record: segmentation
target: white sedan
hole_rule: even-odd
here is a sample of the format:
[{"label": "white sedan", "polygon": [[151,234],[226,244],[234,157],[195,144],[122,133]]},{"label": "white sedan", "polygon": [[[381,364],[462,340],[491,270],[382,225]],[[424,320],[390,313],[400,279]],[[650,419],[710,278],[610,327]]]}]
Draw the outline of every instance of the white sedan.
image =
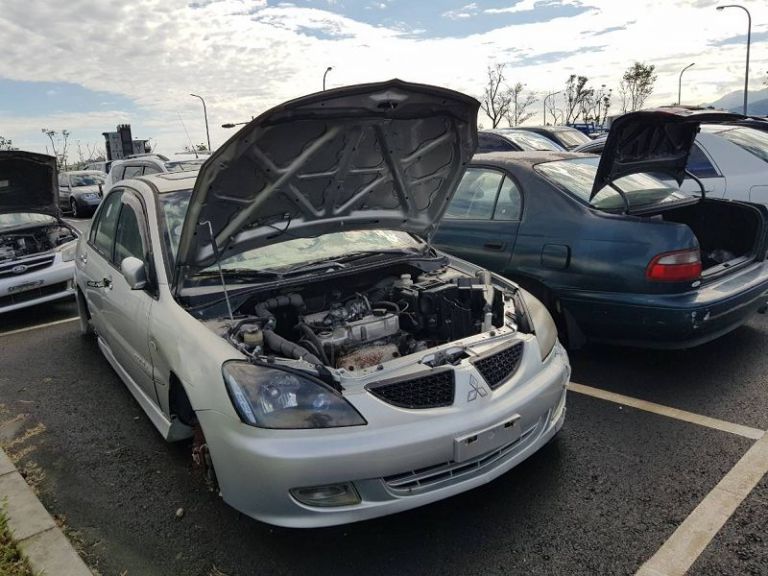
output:
[{"label": "white sedan", "polygon": [[563,425],[570,366],[551,316],[540,302],[509,281],[431,248],[430,238],[477,145],[477,100],[450,90],[395,81],[325,91],[280,105],[252,121],[215,153],[197,175],[167,173],[119,182],[105,197],[76,253],[77,296],[83,333],[96,332],[99,347],[163,436],[171,441],[195,435],[193,453],[215,479],[226,502],[251,517],[282,526],[309,527],[347,523],[414,508],[477,487],[510,470],[550,441]]}]

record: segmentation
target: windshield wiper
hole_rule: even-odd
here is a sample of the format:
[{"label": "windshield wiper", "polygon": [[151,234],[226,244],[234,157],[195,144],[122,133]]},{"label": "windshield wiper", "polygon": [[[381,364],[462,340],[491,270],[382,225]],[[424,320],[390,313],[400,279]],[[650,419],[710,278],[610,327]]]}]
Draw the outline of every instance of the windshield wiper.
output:
[{"label": "windshield wiper", "polygon": [[[283,275],[280,272],[271,270],[258,270],[247,268],[222,268],[221,273],[228,278],[241,278],[249,280],[268,279],[279,278]],[[209,270],[200,272],[193,277],[197,278],[219,278],[219,270]]]}]

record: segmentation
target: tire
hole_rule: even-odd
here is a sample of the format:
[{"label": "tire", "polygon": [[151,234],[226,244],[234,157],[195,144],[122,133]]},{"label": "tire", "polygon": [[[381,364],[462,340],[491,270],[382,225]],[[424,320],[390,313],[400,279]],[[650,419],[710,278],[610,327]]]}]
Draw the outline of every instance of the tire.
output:
[{"label": "tire", "polygon": [[91,321],[91,317],[86,300],[79,288],[76,288],[76,297],[79,320],[79,330],[82,337],[89,338],[95,334]]},{"label": "tire", "polygon": [[74,198],[70,198],[70,206],[73,218],[77,218],[81,215],[78,206],[77,202]]}]

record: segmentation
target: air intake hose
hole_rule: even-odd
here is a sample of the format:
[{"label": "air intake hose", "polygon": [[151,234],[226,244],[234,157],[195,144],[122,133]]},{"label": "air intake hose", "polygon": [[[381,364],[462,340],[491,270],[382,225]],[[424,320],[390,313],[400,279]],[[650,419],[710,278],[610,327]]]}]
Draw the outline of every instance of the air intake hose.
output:
[{"label": "air intake hose", "polygon": [[254,311],[255,315],[263,321],[263,330],[270,330],[274,328],[276,320],[272,310],[283,307],[292,307],[301,310],[304,308],[304,302],[301,294],[291,293],[292,294],[281,295],[261,302],[255,306]]},{"label": "air intake hose", "polygon": [[284,338],[270,329],[263,330],[264,340],[270,350],[284,357],[303,360],[317,366],[323,366],[323,362],[316,356],[307,349]]}]

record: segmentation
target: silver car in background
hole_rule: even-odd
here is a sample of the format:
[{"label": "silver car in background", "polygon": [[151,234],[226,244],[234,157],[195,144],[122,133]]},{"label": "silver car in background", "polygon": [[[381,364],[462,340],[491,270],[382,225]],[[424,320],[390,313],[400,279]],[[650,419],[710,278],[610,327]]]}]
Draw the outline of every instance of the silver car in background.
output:
[{"label": "silver car in background", "polygon": [[58,192],[56,177],[56,162],[53,157],[26,152],[12,151],[0,151],[0,314],[26,307],[63,298],[71,298],[74,294],[74,260],[77,234],[75,229],[59,219]]},{"label": "silver car in background", "polygon": [[106,195],[88,235],[79,241],[76,276],[82,332],[96,332],[99,347],[163,436],[169,441],[194,436],[193,455],[216,482],[225,501],[248,516],[280,526],[310,527],[349,523],[421,506],[485,484],[516,466],[551,440],[563,425],[570,366],[551,316],[540,302],[511,282],[431,248],[430,238],[477,146],[477,101],[455,91],[394,81],[328,90],[283,104],[253,120],[210,157],[199,174],[171,173],[121,181]]}]

